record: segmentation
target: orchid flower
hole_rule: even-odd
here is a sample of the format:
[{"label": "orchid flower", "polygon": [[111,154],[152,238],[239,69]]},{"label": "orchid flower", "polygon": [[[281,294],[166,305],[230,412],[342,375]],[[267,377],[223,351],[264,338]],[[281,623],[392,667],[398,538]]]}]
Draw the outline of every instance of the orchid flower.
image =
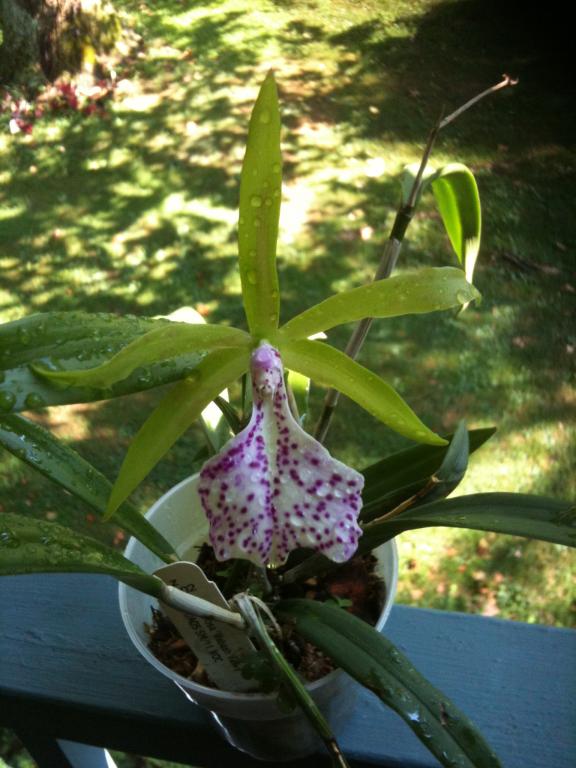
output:
[{"label": "orchid flower", "polygon": [[245,558],[259,565],[281,565],[291,550],[301,547],[312,547],[336,562],[347,561],[355,551],[361,530],[356,521],[361,507],[361,493],[364,483],[362,475],[331,456],[323,446],[300,427],[291,412],[285,387],[282,361],[278,351],[264,341],[251,355],[251,370],[253,393],[253,408],[250,423],[214,457],[205,463],[200,473],[198,489],[202,505],[210,523],[210,540],[217,559]]},{"label": "orchid flower", "polygon": [[[269,74],[261,88],[251,119],[241,181],[238,237],[240,278],[248,331],[216,325],[158,321],[160,326],[136,338],[100,366],[91,369],[56,371],[34,367],[34,372],[64,386],[109,388],[142,367],[170,359],[177,369],[181,358],[180,380],[164,397],[132,442],[111,495],[107,513],[110,517],[169,449],[220,393],[250,369],[254,387],[254,407],[251,423],[202,468],[200,482],[202,503],[210,521],[212,542],[219,558],[238,556],[258,562],[280,563],[295,546],[312,546],[338,562],[349,558],[355,549],[359,533],[356,519],[360,506],[361,478],[356,472],[337,461],[293,420],[287,403],[282,367],[343,393],[392,429],[415,441],[441,445],[447,442],[426,427],[399,394],[384,380],[327,343],[309,340],[330,328],[367,317],[380,318],[439,311],[464,305],[480,296],[459,267],[427,268],[394,276],[335,295],[295,316],[279,328],[280,290],[275,262],[281,194],[280,120],[275,80]],[[477,248],[479,219],[472,217],[470,226],[459,213],[462,194],[470,196],[470,207],[476,203],[469,186],[462,185],[462,193],[454,184],[450,210],[453,235]],[[189,360],[192,353],[197,356],[191,367]]]}]

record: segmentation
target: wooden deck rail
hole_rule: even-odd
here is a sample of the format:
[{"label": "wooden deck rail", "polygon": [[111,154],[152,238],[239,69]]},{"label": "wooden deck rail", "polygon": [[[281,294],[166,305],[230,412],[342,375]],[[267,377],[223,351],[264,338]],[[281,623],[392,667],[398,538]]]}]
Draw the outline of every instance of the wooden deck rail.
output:
[{"label": "wooden deck rail", "polygon": [[[116,583],[106,577],[51,575],[0,578],[0,724],[15,729],[42,768],[88,768],[106,765],[103,747],[210,768],[243,768],[272,765],[248,758],[228,747],[214,731],[206,714],[188,702],[174,684],[147,665],[129,643],[120,619]],[[506,768],[574,768],[576,764],[576,631],[522,624],[467,615],[395,606],[385,632],[412,659],[416,666],[475,720],[500,755]],[[361,691],[355,713],[339,740],[356,768],[372,765],[408,768],[429,768],[438,765],[401,720],[367,692]],[[284,765],[300,768],[329,764],[320,756]],[[72,746],[57,740],[81,742]],[[100,749],[84,748],[82,744],[94,745]]]}]

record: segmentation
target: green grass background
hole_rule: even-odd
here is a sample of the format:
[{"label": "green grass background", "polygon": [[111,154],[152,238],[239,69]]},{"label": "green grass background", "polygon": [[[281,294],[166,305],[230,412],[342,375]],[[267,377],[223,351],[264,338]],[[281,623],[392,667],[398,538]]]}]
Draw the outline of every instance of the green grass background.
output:
[{"label": "green grass background", "polygon": [[[239,176],[248,117],[261,79],[271,66],[276,72],[282,102],[285,173],[279,256],[283,320],[326,296],[367,281],[374,272],[398,202],[397,176],[404,164],[417,161],[429,130],[443,108],[448,112],[507,73],[520,76],[520,84],[475,107],[441,136],[432,162],[462,161],[477,174],[484,212],[483,241],[476,282],[485,300],[459,317],[448,314],[377,322],[362,353],[361,361],[391,382],[432,429],[449,431],[463,417],[470,427],[498,425],[498,433],[472,460],[470,472],[458,492],[519,491],[574,498],[575,429],[574,348],[576,219],[574,215],[575,111],[562,45],[555,42],[552,24],[527,14],[519,21],[511,4],[489,0],[296,0],[290,3],[258,0],[118,2],[125,23],[142,35],[142,43],[118,68],[119,89],[104,117],[59,113],[38,121],[31,137],[0,132],[0,319],[11,320],[33,312],[71,309],[157,315],[191,304],[210,321],[244,325],[235,245]],[[489,534],[431,529],[401,536],[400,602],[566,626],[576,624],[575,557],[564,547]],[[42,419],[112,479],[132,437],[160,395],[156,392],[125,400],[52,409]],[[0,455],[0,509],[54,519],[123,546],[123,538],[7,454]],[[342,459],[360,467],[406,444],[351,403],[341,402],[328,447]],[[409,233],[399,269],[454,262],[432,201],[426,196]],[[202,437],[192,428],[135,494],[144,507],[187,474]],[[343,346],[351,329],[330,331],[330,342]],[[323,393],[315,389],[312,402],[318,413]]]}]

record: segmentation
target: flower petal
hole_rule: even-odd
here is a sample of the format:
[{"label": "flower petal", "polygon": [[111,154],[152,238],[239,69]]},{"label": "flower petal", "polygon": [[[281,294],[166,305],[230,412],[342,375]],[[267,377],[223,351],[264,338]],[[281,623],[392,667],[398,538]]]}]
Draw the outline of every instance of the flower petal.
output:
[{"label": "flower petal", "polygon": [[249,425],[224,446],[220,453],[206,462],[200,474],[199,495],[210,524],[210,537],[217,559],[245,558],[259,565],[283,563],[291,550],[301,547],[312,547],[338,563],[348,560],[355,552],[361,530],[356,521],[361,507],[362,475],[331,456],[323,446],[299,426],[290,410],[284,382],[282,362],[278,351],[263,342],[252,354],[253,411]]}]

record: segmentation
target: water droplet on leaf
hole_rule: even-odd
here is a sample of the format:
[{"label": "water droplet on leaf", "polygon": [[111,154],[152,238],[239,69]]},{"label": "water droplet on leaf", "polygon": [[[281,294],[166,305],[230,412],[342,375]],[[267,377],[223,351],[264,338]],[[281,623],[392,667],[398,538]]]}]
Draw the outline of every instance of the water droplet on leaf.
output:
[{"label": "water droplet on leaf", "polygon": [[5,529],[0,532],[0,546],[10,548],[16,548],[20,545],[20,541],[12,531],[8,529]]},{"label": "water droplet on leaf", "polygon": [[42,396],[37,393],[31,392],[26,396],[25,401],[25,405],[29,408],[38,408],[44,406],[45,402]]},{"label": "water droplet on leaf", "polygon": [[250,200],[251,207],[258,208],[262,206],[262,197],[258,195],[253,195]]},{"label": "water droplet on leaf", "polygon": [[144,371],[138,376],[137,381],[138,385],[145,386],[151,383],[152,379],[152,375],[150,371]]},{"label": "water droplet on leaf", "polygon": [[16,398],[12,392],[5,391],[0,393],[0,411],[6,412],[11,410],[14,405]]}]

